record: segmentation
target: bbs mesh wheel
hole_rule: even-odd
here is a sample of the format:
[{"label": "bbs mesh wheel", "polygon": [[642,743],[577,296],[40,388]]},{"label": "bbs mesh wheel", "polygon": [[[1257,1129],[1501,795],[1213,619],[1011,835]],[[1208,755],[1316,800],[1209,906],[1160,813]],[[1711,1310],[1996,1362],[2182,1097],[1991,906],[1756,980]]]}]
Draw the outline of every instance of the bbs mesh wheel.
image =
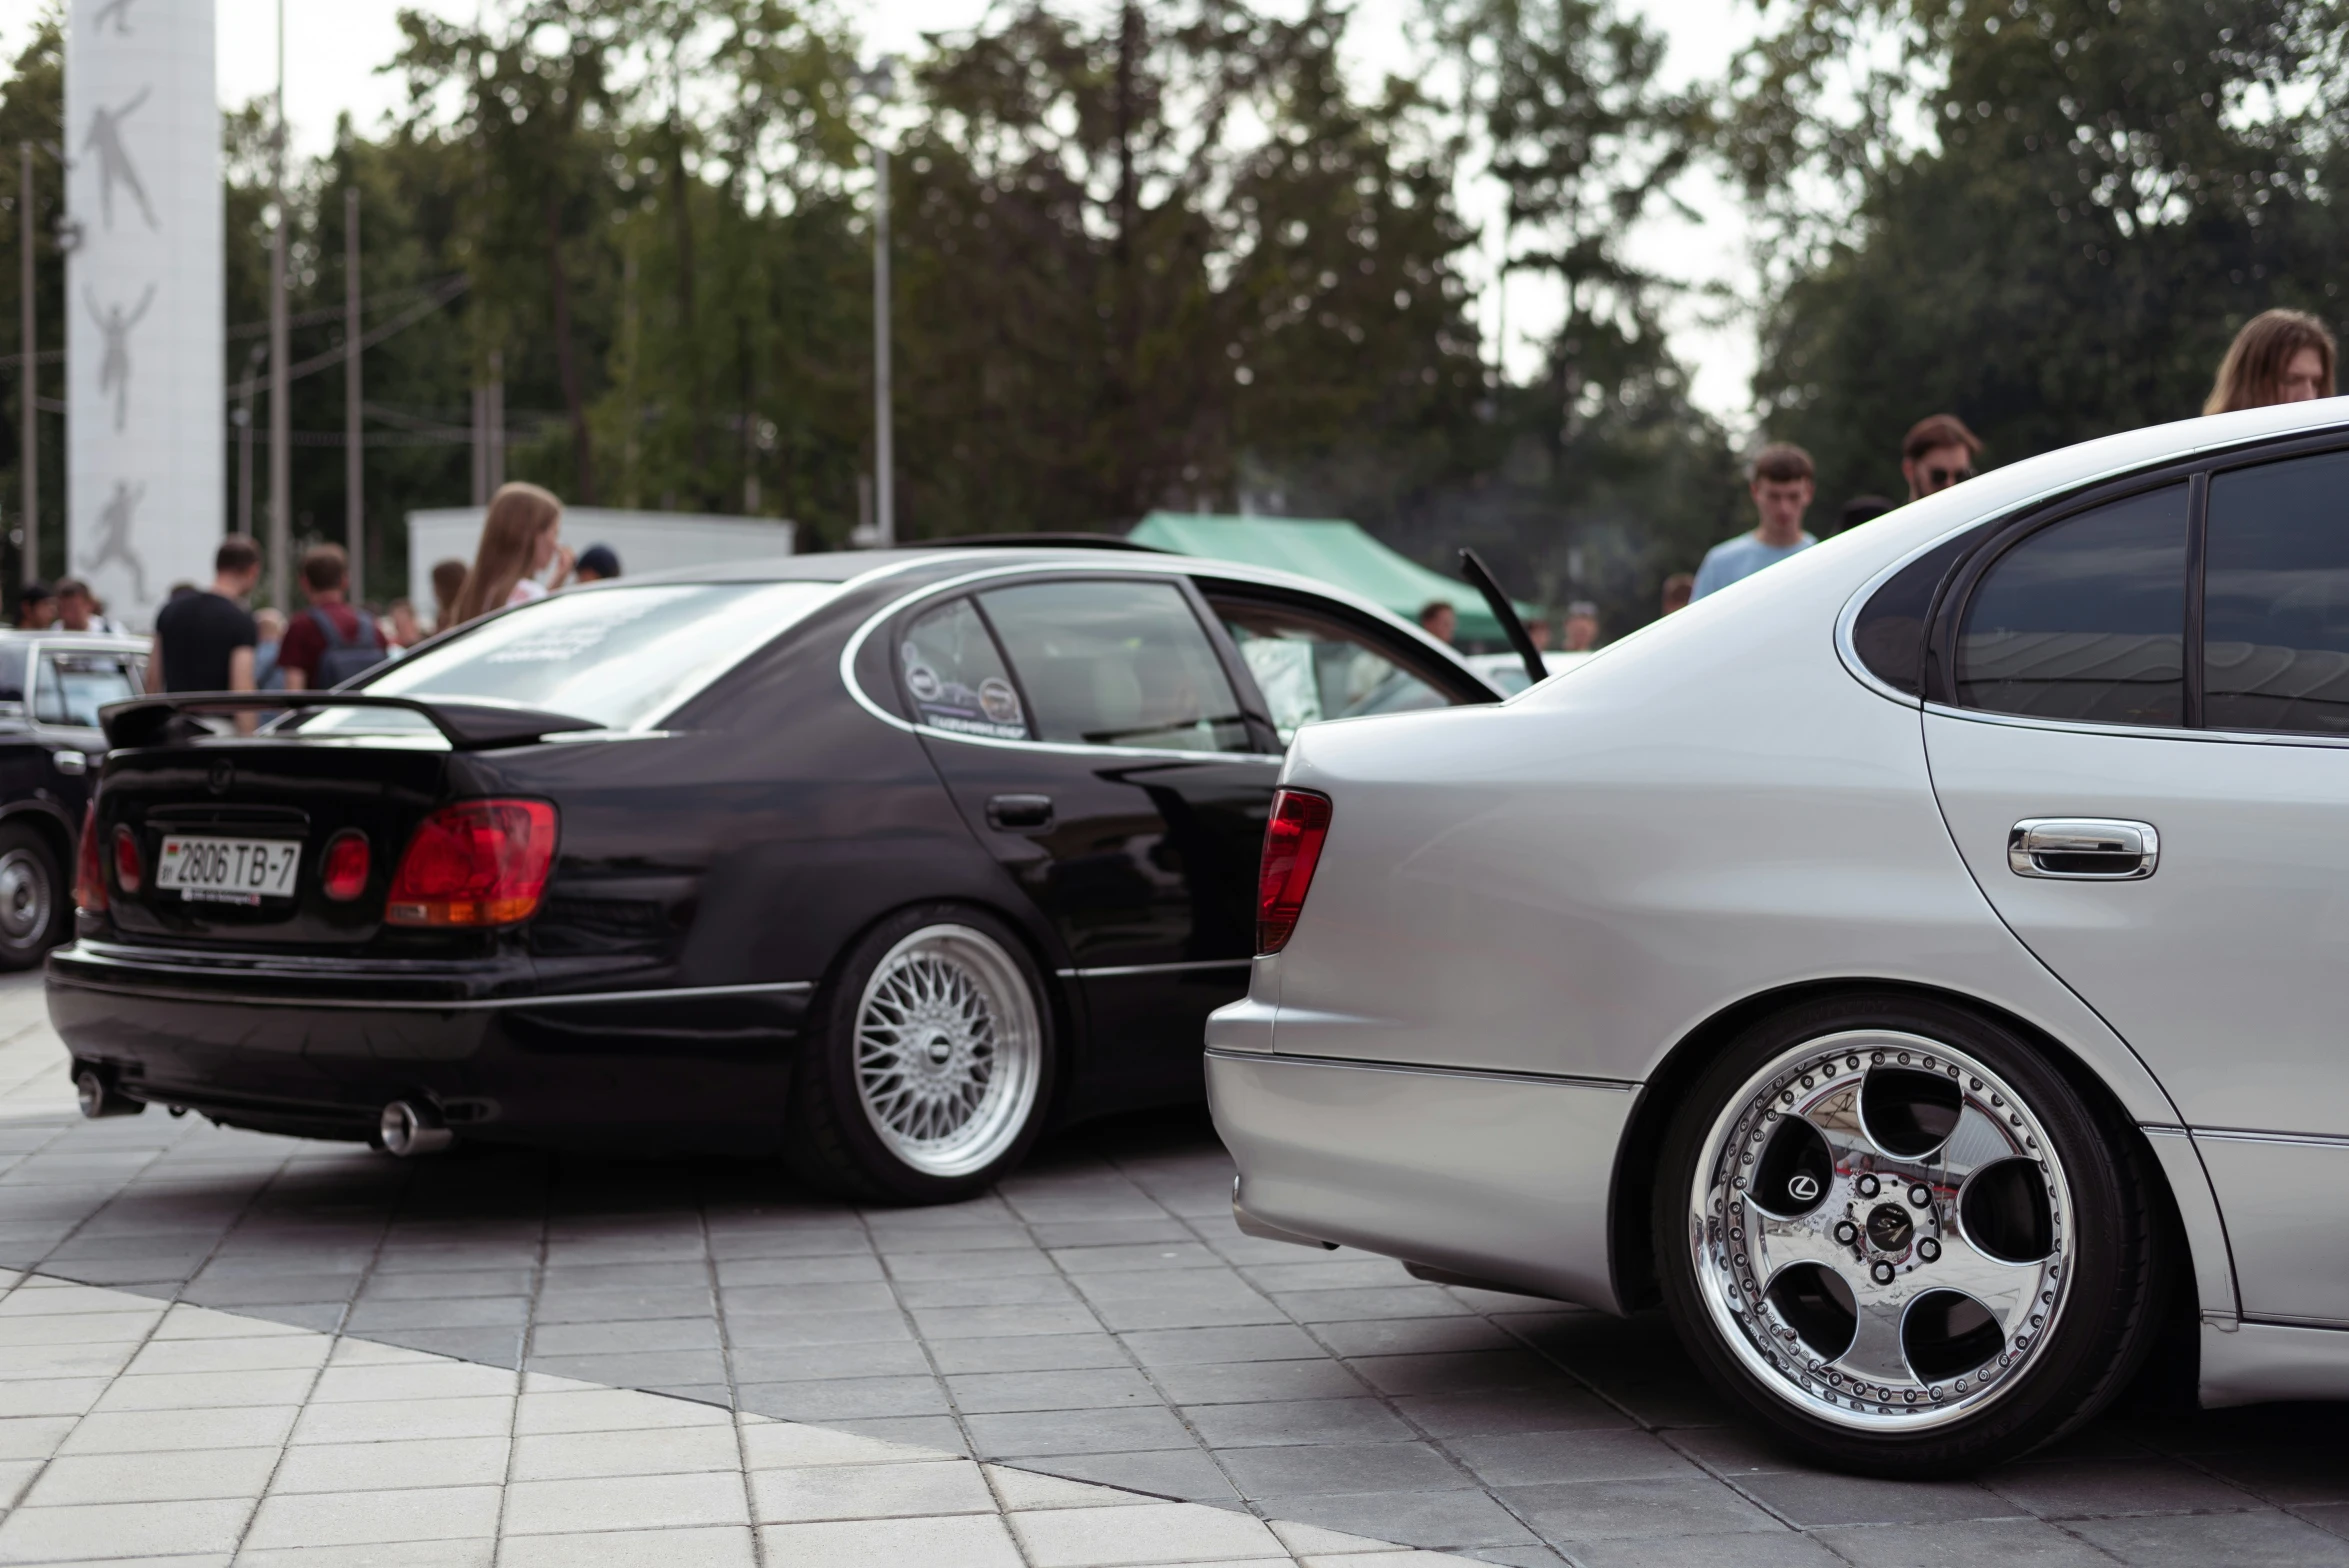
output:
[{"label": "bbs mesh wheel", "polygon": [[1667,1306],[1692,1354],[1783,1438],[1825,1463],[1884,1474],[1935,1476],[2012,1457],[2085,1419],[2120,1387],[2150,1344],[2164,1279],[2151,1180],[2128,1129],[2084,1099],[2023,1040],[1971,1013],[1915,999],[1887,997],[1814,1004],[1762,1024],[1735,1043],[1682,1106],[1668,1135],[1653,1217]]},{"label": "bbs mesh wheel", "polygon": [[804,1176],[844,1196],[877,1201],[940,1202],[978,1191],[1018,1163],[1040,1132],[1052,1090],[1053,1042],[1041,983],[1019,940],[992,915],[955,905],[905,910],[871,930],[849,950],[819,997],[794,1079],[790,1157]]}]

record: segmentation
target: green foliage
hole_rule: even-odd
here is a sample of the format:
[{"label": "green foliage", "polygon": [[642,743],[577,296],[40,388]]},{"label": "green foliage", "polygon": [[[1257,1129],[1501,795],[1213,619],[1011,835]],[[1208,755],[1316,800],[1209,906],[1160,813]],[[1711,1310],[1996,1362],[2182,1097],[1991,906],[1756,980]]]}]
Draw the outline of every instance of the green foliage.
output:
[{"label": "green foliage", "polygon": [[[1782,286],[1766,323],[1760,393],[1771,432],[1812,447],[1830,500],[1864,490],[1899,496],[1898,441],[1911,421],[1938,410],[1959,413],[2005,462],[2100,433],[2195,415],[2231,334],[2258,310],[2283,305],[2336,312],[2342,168],[2329,58],[2344,34],[2335,0],[1814,0],[1746,59],[1728,144],[1751,189],[1779,221]],[[1874,62],[1855,88],[1852,60]]]}]

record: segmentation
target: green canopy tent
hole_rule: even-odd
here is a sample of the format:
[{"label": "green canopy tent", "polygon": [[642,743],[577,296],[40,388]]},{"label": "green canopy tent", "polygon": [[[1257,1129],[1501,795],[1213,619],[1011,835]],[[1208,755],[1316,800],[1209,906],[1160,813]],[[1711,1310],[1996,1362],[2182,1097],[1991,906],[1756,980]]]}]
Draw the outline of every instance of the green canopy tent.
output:
[{"label": "green canopy tent", "polygon": [[[1127,535],[1132,542],[1184,554],[1284,570],[1354,592],[1411,621],[1430,600],[1450,602],[1458,615],[1457,640],[1506,647],[1506,635],[1476,588],[1418,564],[1383,545],[1352,521],[1277,517],[1244,517],[1155,512],[1148,515]],[[1530,619],[1536,611],[1520,601],[1518,613]]]}]

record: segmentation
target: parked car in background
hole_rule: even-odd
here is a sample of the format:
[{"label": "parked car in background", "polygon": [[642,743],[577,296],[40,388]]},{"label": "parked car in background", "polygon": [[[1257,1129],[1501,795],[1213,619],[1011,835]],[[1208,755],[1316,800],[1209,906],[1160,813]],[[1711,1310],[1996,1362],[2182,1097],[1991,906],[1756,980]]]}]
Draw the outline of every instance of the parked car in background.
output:
[{"label": "parked car in background", "polygon": [[79,830],[105,744],[99,723],[99,708],[140,693],[148,646],[143,639],[97,634],[0,632],[0,971],[29,968],[71,934],[70,872],[75,862]]},{"label": "parked car in background", "polygon": [[1783,1440],[1825,1463],[1926,1478],[2006,1460],[2079,1426],[2127,1383],[2165,1332],[2197,1351],[2203,1402],[2349,1398],[2349,918],[2349,400],[2225,415],[2106,439],[1990,472],[1825,543],[1623,640],[1583,671],[1495,707],[1308,730],[1292,750],[1269,842],[1252,991],[1211,1020],[1208,1082],[1217,1123],[1238,1164],[1243,1229],[1396,1255],[1419,1273],[1625,1310],[1660,1299],[1699,1366]]},{"label": "parked car in background", "polygon": [[1498,700],[1453,654],[1387,613],[1299,578],[1136,549],[992,547],[809,556],[580,587],[465,626],[334,692],[258,699],[307,708],[250,738],[194,730],[178,698],[119,705],[82,855],[79,942],[51,960],[49,1002],[92,1114],[169,1104],[242,1126],[420,1150],[464,1138],[783,1151],[817,1179],[869,1198],[930,1201],[973,1191],[1012,1167],[1047,1123],[1200,1096],[1203,1020],[1246,983],[1263,828],[1284,744],[1303,726],[1348,715]]},{"label": "parked car in background", "polygon": [[[1464,662],[1504,695],[1513,695],[1526,689],[1532,684],[1522,656],[1514,652],[1465,655]],[[1542,655],[1543,667],[1548,675],[1557,675],[1575,667],[1594,656],[1593,652],[1544,651]]]}]

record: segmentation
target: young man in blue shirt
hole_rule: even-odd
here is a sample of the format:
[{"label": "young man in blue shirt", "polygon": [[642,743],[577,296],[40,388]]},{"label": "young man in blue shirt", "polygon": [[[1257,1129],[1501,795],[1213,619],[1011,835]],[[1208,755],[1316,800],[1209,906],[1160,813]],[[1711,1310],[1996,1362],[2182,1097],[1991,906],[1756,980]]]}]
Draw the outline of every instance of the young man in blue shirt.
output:
[{"label": "young man in blue shirt", "polygon": [[1756,529],[1709,549],[1696,575],[1692,599],[1699,599],[1791,556],[1817,542],[1802,527],[1803,516],[1815,495],[1814,467],[1810,456],[1798,446],[1779,442],[1763,448],[1754,460],[1749,490],[1759,519]]}]

